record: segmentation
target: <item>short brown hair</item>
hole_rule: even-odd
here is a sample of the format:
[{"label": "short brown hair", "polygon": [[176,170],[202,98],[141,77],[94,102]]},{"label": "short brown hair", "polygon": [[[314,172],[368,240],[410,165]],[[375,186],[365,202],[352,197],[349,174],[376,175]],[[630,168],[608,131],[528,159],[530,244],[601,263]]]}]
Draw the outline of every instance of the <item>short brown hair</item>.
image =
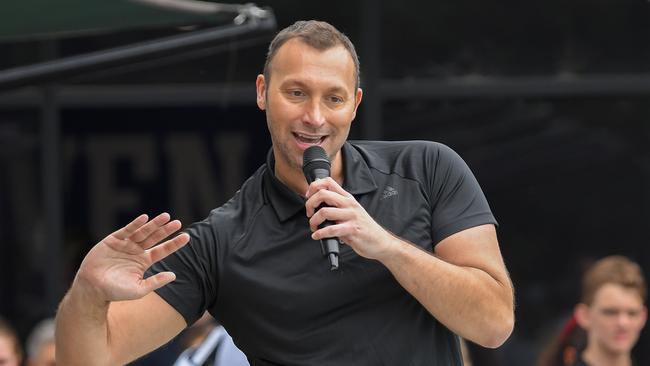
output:
[{"label": "short brown hair", "polygon": [[360,66],[359,59],[354,46],[348,37],[333,26],[326,22],[313,20],[307,21],[298,21],[280,31],[270,43],[266,58],[263,72],[267,83],[270,83],[270,64],[273,58],[282,45],[293,38],[298,38],[306,44],[318,50],[327,50],[339,45],[343,46],[349,53],[354,63],[356,80],[355,81],[355,91],[360,85]]},{"label": "short brown hair", "polygon": [[582,284],[582,295],[581,302],[590,306],[593,301],[596,293],[600,288],[606,284],[615,284],[637,291],[644,303],[646,302],[647,294],[646,283],[643,272],[640,266],[626,257],[617,255],[603,258],[594,263],[584,274]]}]

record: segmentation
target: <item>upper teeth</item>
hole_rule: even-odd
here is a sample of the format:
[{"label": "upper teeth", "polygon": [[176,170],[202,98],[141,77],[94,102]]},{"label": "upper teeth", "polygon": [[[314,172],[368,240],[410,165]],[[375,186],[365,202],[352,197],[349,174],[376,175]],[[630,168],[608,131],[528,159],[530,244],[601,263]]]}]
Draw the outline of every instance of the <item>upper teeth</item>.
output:
[{"label": "upper teeth", "polygon": [[309,136],[300,134],[296,134],[301,138],[311,140],[317,140],[321,138],[320,136]]}]

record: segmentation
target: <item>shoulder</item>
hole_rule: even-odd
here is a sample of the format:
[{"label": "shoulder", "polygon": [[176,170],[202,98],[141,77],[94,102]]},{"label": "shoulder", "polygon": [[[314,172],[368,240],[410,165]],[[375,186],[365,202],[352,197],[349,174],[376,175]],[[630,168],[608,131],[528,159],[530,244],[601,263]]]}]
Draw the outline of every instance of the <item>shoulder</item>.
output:
[{"label": "shoulder", "polygon": [[377,141],[353,140],[349,143],[358,150],[363,153],[380,157],[382,156],[388,158],[398,156],[405,153],[416,154],[433,154],[446,151],[452,149],[441,143],[433,141],[418,140],[400,141]]},{"label": "shoulder", "polygon": [[244,233],[246,229],[265,203],[263,185],[264,174],[266,170],[266,165],[263,165],[251,176],[246,180],[238,191],[229,200],[219,207],[212,210],[204,220],[193,224],[188,229],[188,233],[192,236],[204,238],[208,237],[220,242],[231,243]]},{"label": "shoulder", "polygon": [[369,167],[388,174],[394,173],[406,176],[417,177],[422,174],[423,170],[429,174],[434,173],[439,170],[448,168],[462,162],[462,160],[456,152],[446,145],[438,142],[419,140],[411,141],[349,141],[352,146],[362,157],[365,160]]}]

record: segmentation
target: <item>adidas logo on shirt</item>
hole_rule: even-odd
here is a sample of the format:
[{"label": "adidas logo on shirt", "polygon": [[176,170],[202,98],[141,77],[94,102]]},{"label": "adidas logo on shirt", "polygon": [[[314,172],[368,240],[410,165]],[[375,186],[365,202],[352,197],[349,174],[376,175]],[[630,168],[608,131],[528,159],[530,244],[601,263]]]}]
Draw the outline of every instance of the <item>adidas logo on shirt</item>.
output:
[{"label": "adidas logo on shirt", "polygon": [[386,186],[386,187],[383,192],[381,198],[382,200],[398,194],[398,191],[394,188],[390,186]]}]

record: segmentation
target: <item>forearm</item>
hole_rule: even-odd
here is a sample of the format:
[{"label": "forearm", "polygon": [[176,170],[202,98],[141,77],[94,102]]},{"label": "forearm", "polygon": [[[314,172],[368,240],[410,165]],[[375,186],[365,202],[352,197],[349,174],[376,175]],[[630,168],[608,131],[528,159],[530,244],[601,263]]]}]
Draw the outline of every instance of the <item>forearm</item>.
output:
[{"label": "forearm", "polygon": [[58,364],[67,365],[110,365],[114,364],[110,357],[109,333],[107,321],[109,302],[99,302],[90,294],[86,292],[79,285],[73,285],[60,304],[56,319],[56,356]]},{"label": "forearm", "polygon": [[[500,252],[494,225],[487,223],[467,228],[450,235],[435,245],[435,256],[393,235],[378,224],[355,199],[331,178],[317,180],[310,184],[305,205],[313,233],[312,238],[316,240],[329,237],[338,237],[355,250],[360,256],[380,261],[389,269],[400,284],[412,295],[439,321],[460,336],[487,347],[496,347],[503,343],[512,331],[514,322],[512,287]],[[325,219],[337,223],[320,228]],[[323,204],[330,206],[318,209]]]},{"label": "forearm", "polygon": [[508,278],[496,279],[481,269],[448,263],[423,250],[398,238],[394,238],[395,242],[390,253],[379,259],[391,272],[400,284],[422,304],[436,319],[458,335],[486,347],[499,347],[507,338],[513,329],[513,299],[512,288]]},{"label": "forearm", "polygon": [[58,365],[117,365],[129,362],[155,349],[170,340],[186,326],[184,318],[170,305],[156,294],[155,290],[172,282],[176,276],[170,272],[163,272],[144,278],[145,271],[154,263],[164,258],[189,242],[189,235],[182,234],[163,242],[159,242],[181,228],[179,220],[170,221],[169,214],[164,213],[151,220],[145,215],[140,216],[127,225],[109,235],[92,248],[83,260],[73,284],[61,303],[57,316],[56,347]]}]

